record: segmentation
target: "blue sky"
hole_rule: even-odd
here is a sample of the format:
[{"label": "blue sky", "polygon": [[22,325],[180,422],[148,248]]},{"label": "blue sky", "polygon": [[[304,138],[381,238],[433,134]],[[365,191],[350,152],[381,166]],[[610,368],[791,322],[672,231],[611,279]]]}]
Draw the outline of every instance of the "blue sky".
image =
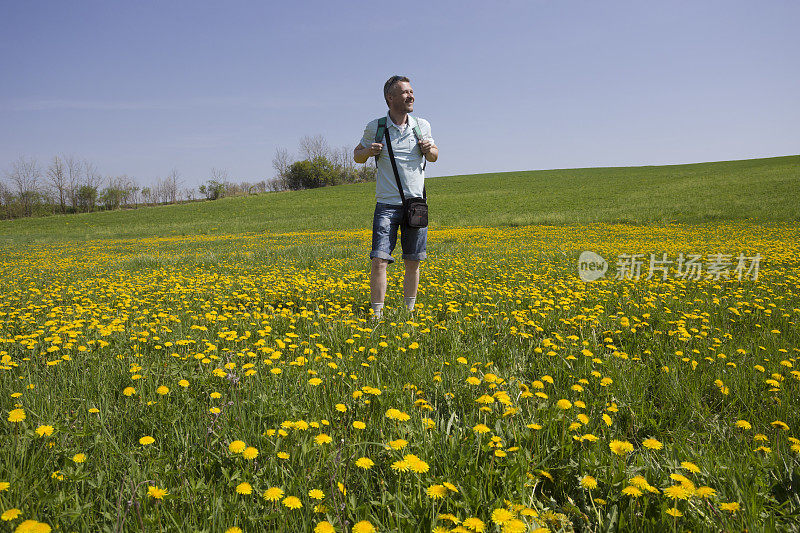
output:
[{"label": "blue sky", "polygon": [[427,166],[429,176],[499,171],[713,161],[800,153],[800,3],[789,1],[689,1],[685,2],[501,1],[493,2],[251,2],[3,2],[0,11],[0,170],[22,154],[45,162],[62,152],[93,160],[104,175],[128,174],[144,185],[177,167],[188,186],[204,182],[212,167],[226,169],[233,180],[254,180],[272,177],[271,161],[277,146],[296,152],[300,136],[322,134],[332,146],[356,146],[367,121],[386,112],[381,86],[392,73],[410,76],[417,98],[415,113],[430,120],[441,160]]}]

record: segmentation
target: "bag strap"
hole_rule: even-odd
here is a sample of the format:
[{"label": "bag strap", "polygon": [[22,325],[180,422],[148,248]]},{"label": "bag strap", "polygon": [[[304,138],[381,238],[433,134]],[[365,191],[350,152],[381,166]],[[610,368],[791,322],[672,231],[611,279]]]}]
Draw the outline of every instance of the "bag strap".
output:
[{"label": "bag strap", "polygon": [[[396,162],[394,156],[390,138],[388,128],[384,128],[386,143],[388,150],[392,167],[396,181],[397,186],[400,194],[403,205],[405,205],[406,201]],[[423,184],[423,198],[426,199],[426,188]]]},{"label": "bag strap", "polygon": [[385,137],[388,150],[391,162],[392,167],[403,206],[406,202],[405,197],[396,162],[394,156],[388,129],[385,128]]},{"label": "bag strap", "polygon": [[[419,124],[416,118],[409,115],[409,118],[413,118],[413,132],[418,142],[423,139],[423,138]],[[423,153],[423,172],[426,168],[427,160]]]},{"label": "bag strap", "polygon": [[[381,142],[385,132],[387,130],[386,126],[387,118],[388,117],[384,116],[378,119],[378,125],[374,142],[379,143]],[[376,168],[378,163],[379,154],[375,156]]]}]

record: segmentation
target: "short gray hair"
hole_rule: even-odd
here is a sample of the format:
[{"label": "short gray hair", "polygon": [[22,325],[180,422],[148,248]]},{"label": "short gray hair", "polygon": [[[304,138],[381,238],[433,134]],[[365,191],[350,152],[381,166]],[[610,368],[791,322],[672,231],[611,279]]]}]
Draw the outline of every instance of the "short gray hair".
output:
[{"label": "short gray hair", "polygon": [[410,80],[407,76],[394,75],[388,79],[384,85],[384,97],[388,107],[388,95],[396,84],[400,82],[409,82],[410,84]]}]

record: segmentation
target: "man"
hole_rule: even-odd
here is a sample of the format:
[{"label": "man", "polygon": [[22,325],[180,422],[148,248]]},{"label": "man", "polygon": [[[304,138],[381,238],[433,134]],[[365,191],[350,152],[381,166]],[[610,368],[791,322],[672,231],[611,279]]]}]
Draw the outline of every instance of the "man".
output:
[{"label": "man", "polygon": [[[373,315],[376,319],[381,319],[387,285],[386,268],[394,259],[391,254],[395,247],[398,229],[402,220],[402,200],[397,186],[388,151],[383,149],[385,137],[379,142],[375,142],[379,119],[374,119],[367,124],[361,141],[354,151],[354,160],[359,163],[365,163],[369,157],[377,156],[376,208],[374,213],[371,257],[370,292]],[[414,95],[409,78],[402,76],[393,76],[384,84],[384,97],[388,107],[388,112],[386,124],[404,193],[407,198],[423,196],[424,180],[423,158],[431,163],[438,159],[438,149],[434,143],[429,122],[409,115],[413,111]],[[426,258],[427,228],[415,228],[401,227],[401,244],[405,269],[403,289],[406,309],[413,312],[418,287],[420,262]],[[422,134],[420,139],[416,139],[413,129],[414,119]]]}]

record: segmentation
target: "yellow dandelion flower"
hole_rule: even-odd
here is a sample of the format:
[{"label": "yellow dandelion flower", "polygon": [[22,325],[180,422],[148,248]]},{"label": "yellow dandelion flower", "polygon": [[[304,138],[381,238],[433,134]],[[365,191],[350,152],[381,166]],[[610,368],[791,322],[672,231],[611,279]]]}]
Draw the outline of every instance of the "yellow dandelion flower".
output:
[{"label": "yellow dandelion flower", "polygon": [[390,419],[404,422],[410,420],[410,415],[397,409],[391,408],[386,411],[385,416]]},{"label": "yellow dandelion flower", "polygon": [[354,524],[352,528],[352,533],[375,533],[375,528],[369,521],[363,520]]},{"label": "yellow dandelion flower", "polygon": [[572,404],[569,400],[565,399],[560,399],[556,404],[559,409],[564,410],[568,410],[572,408]]},{"label": "yellow dandelion flower", "polygon": [[700,472],[700,468],[695,464],[691,462],[687,461],[683,461],[682,463],[681,461],[681,466],[685,469],[693,473],[698,473]]},{"label": "yellow dandelion flower", "polygon": [[455,525],[459,524],[460,520],[454,515],[449,513],[442,513],[438,515],[437,519],[440,520],[448,520],[454,524]]},{"label": "yellow dandelion flower", "polygon": [[490,428],[484,424],[480,423],[479,423],[472,428],[474,432],[481,434],[489,433],[490,429]]},{"label": "yellow dandelion flower", "polygon": [[631,485],[626,487],[622,489],[622,494],[625,495],[635,498],[637,498],[643,494],[641,490],[640,489],[636,487]]},{"label": "yellow dandelion flower", "polygon": [[12,508],[7,510],[0,515],[0,519],[4,521],[11,521],[17,519],[21,514],[21,510],[16,508]]},{"label": "yellow dandelion flower", "polygon": [[187,388],[189,387],[189,381],[185,379],[181,379],[178,383],[180,387]]},{"label": "yellow dandelion flower", "polygon": [[666,510],[666,513],[674,517],[679,517],[683,516],[683,513],[679,510],[678,509],[673,507]]},{"label": "yellow dandelion flower", "polygon": [[521,520],[517,518],[512,518],[502,525],[502,533],[523,533],[527,531],[527,527],[525,523]]},{"label": "yellow dandelion flower", "polygon": [[249,483],[245,482],[241,482],[243,483],[238,484],[235,489],[238,494],[244,495],[248,495],[252,494],[252,487]]},{"label": "yellow dandelion flower", "polygon": [[477,533],[481,533],[485,531],[485,523],[481,520],[475,517],[471,517],[466,519],[461,523],[464,527]]},{"label": "yellow dandelion flower", "polygon": [[740,509],[740,504],[737,502],[724,502],[720,503],[720,509],[724,511],[728,511],[729,512],[734,513]]},{"label": "yellow dandelion flower", "polygon": [[410,469],[410,465],[407,461],[403,459],[404,460],[398,460],[392,463],[391,468],[396,471],[401,472],[406,472]]},{"label": "yellow dandelion flower", "polygon": [[431,498],[436,500],[443,499],[447,494],[447,488],[443,485],[436,484],[429,486],[426,490],[426,494]]},{"label": "yellow dandelion flower", "polygon": [[456,493],[459,493],[459,489],[453,484],[449,482],[443,482],[442,484],[449,490]]},{"label": "yellow dandelion flower", "polygon": [[321,445],[327,444],[331,442],[332,438],[328,435],[323,433],[318,435],[313,439],[315,440],[316,444]]},{"label": "yellow dandelion flower", "polygon": [[129,397],[134,395],[136,392],[135,388],[133,387],[127,387],[123,389],[123,393],[124,395]]},{"label": "yellow dandelion flower", "polygon": [[281,488],[277,487],[269,487],[263,494],[263,498],[271,502],[275,502],[279,500],[284,496],[284,492]]},{"label": "yellow dandelion flower", "polygon": [[8,417],[8,421],[13,423],[17,423],[22,421],[26,419],[26,414],[24,410],[20,408],[10,410]]},{"label": "yellow dandelion flower", "polygon": [[284,460],[289,459],[290,455],[286,452],[278,452],[276,455],[279,459],[283,459]]},{"label": "yellow dandelion flower", "polygon": [[224,532],[227,533],[243,533],[242,529],[236,526],[234,526],[229,528]]},{"label": "yellow dandelion flower", "polygon": [[397,440],[389,441],[388,446],[388,448],[396,450],[400,450],[406,447],[408,443],[409,442],[403,439],[395,439]]},{"label": "yellow dandelion flower", "polygon": [[81,463],[85,462],[86,458],[86,455],[82,453],[78,453],[73,456],[72,459],[75,463]]},{"label": "yellow dandelion flower", "polygon": [[282,504],[286,507],[290,509],[298,509],[303,507],[302,503],[298,497],[292,496],[288,496],[282,500]]},{"label": "yellow dandelion flower", "polygon": [[596,489],[598,485],[597,481],[594,477],[589,475],[585,475],[580,479],[580,484],[584,489],[591,490]]},{"label": "yellow dandelion flower", "polygon": [[695,495],[701,498],[706,498],[712,496],[716,494],[716,490],[710,487],[706,486],[701,486],[695,490]]},{"label": "yellow dandelion flower", "polygon": [[366,428],[366,424],[362,421],[355,421],[352,423],[352,427],[359,430],[363,430]]},{"label": "yellow dandelion flower", "polygon": [[789,430],[789,426],[785,423],[779,420],[777,420],[772,422],[771,421],[771,425],[776,428],[783,430]]},{"label": "yellow dandelion flower", "polygon": [[316,500],[321,500],[325,498],[324,493],[322,490],[318,489],[310,489],[308,493],[309,497]]},{"label": "yellow dandelion flower", "polygon": [[682,485],[673,485],[663,490],[664,495],[670,498],[675,499],[680,499],[684,500],[688,499],[691,495],[690,491]]},{"label": "yellow dandelion flower", "polygon": [[738,420],[735,424],[736,427],[745,430],[750,430],[752,427],[750,423],[748,421],[744,420]]},{"label": "yellow dandelion flower", "polygon": [[492,512],[491,517],[492,520],[495,524],[502,525],[515,518],[515,514],[507,509],[503,508],[497,508]]},{"label": "yellow dandelion flower", "polygon": [[48,524],[36,521],[37,520],[25,520],[17,526],[14,533],[49,533],[53,530]]},{"label": "yellow dandelion flower", "polygon": [[246,449],[246,445],[243,441],[239,440],[235,440],[230,443],[228,448],[231,453],[235,453],[237,454],[241,453]]},{"label": "yellow dandelion flower", "polygon": [[163,385],[161,385],[156,389],[156,393],[160,395],[166,395],[169,393],[170,389],[167,387]]},{"label": "yellow dandelion flower", "polygon": [[144,446],[146,446],[155,443],[155,439],[151,436],[147,435],[145,436],[144,436],[139,439],[139,443]]},{"label": "yellow dandelion flower", "polygon": [[316,525],[314,529],[314,533],[335,533],[336,529],[330,522],[326,521],[321,521]]},{"label": "yellow dandelion flower", "polygon": [[663,444],[656,439],[651,437],[651,438],[646,439],[641,443],[645,448],[655,450],[659,450],[663,448]]},{"label": "yellow dandelion flower", "polygon": [[413,472],[418,473],[425,473],[429,471],[429,465],[424,461],[415,455],[411,454],[404,456],[404,460],[408,463],[409,467]]},{"label": "yellow dandelion flower", "polygon": [[158,487],[154,485],[148,486],[148,491],[147,493],[148,497],[161,500],[165,496],[169,494],[166,490]]},{"label": "yellow dandelion flower", "polygon": [[370,459],[366,457],[362,457],[355,461],[356,466],[363,469],[367,470],[371,468],[374,464],[374,462]]},{"label": "yellow dandelion flower", "polygon": [[37,435],[41,437],[48,436],[52,435],[54,431],[54,427],[49,425],[39,425],[35,431]]},{"label": "yellow dandelion flower", "polygon": [[243,458],[247,460],[252,460],[256,458],[259,454],[259,452],[257,448],[250,446],[244,449],[242,453]]},{"label": "yellow dandelion flower", "polygon": [[609,445],[610,450],[616,455],[623,456],[633,451],[633,446],[630,442],[617,440],[615,439],[610,442]]}]

